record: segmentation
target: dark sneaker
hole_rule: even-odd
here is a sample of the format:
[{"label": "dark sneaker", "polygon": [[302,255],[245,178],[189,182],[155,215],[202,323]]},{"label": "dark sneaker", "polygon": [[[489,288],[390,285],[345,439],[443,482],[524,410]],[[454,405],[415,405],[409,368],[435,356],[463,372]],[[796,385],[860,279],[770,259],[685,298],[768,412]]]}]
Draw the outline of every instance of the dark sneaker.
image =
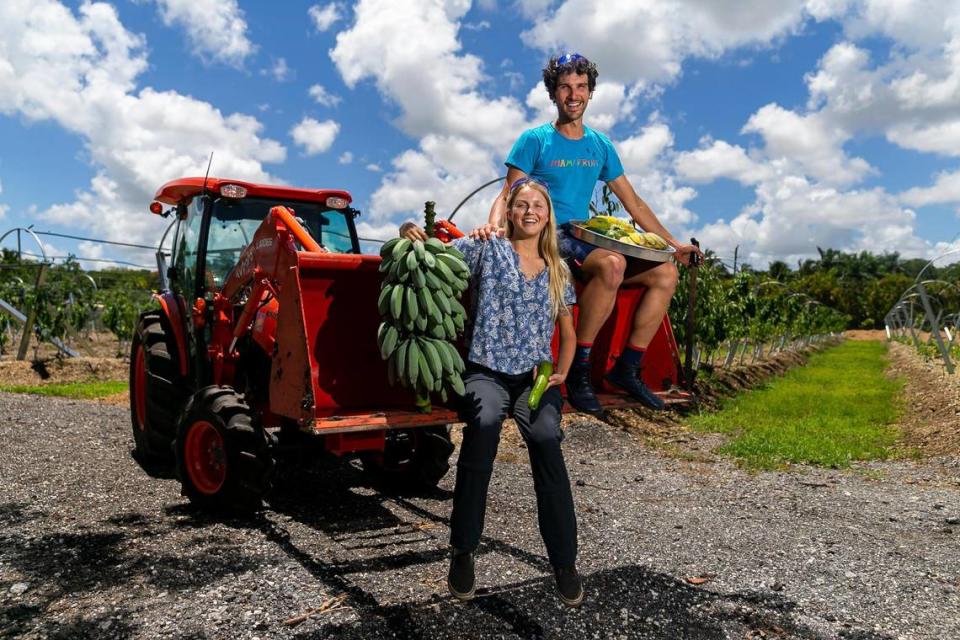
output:
[{"label": "dark sneaker", "polygon": [[564,568],[555,568],[555,575],[558,592],[559,597],[564,604],[571,607],[579,607],[584,599],[584,592],[581,579],[575,566]]},{"label": "dark sneaker", "polygon": [[639,378],[639,370],[630,371],[623,367],[615,365],[605,378],[610,383],[627,391],[631,397],[639,401],[648,408],[656,410],[663,410],[665,407],[665,402],[645,385]]},{"label": "dark sneaker", "polygon": [[590,376],[589,367],[573,365],[566,380],[567,401],[578,411],[599,417],[603,416],[603,409],[596,397],[595,393],[590,383]]},{"label": "dark sneaker", "polygon": [[475,593],[474,557],[472,552],[462,552],[454,550],[451,560],[448,576],[448,587],[452,595],[457,598],[464,601],[472,599]]}]

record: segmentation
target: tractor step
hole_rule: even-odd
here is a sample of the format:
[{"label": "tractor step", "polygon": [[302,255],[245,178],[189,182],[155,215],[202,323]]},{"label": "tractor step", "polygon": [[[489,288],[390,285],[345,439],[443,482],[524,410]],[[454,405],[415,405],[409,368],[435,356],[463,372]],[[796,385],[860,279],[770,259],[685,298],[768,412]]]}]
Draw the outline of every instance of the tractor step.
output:
[{"label": "tractor step", "polygon": [[[314,421],[312,430],[318,434],[333,434],[420,427],[460,422],[457,412],[441,407],[435,407],[431,413],[401,410],[364,413],[348,413],[319,418]],[[598,393],[597,397],[603,409],[623,409],[639,407],[643,405],[624,394],[616,393]],[[690,392],[675,390],[657,393],[669,407],[676,408],[691,403],[694,398]],[[564,407],[565,414],[576,411],[567,403]]]}]

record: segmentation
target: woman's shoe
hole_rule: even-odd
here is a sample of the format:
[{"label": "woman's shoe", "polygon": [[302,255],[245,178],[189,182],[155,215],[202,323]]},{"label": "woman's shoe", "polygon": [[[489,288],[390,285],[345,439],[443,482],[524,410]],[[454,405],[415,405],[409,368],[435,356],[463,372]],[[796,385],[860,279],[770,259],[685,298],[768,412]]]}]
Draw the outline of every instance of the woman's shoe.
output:
[{"label": "woman's shoe", "polygon": [[584,599],[584,592],[581,578],[575,566],[555,568],[555,577],[559,597],[564,604],[571,607],[579,607]]},{"label": "woman's shoe", "polygon": [[452,554],[448,577],[448,588],[453,596],[463,601],[471,600],[475,594],[474,556],[472,552],[464,552],[454,549]]}]

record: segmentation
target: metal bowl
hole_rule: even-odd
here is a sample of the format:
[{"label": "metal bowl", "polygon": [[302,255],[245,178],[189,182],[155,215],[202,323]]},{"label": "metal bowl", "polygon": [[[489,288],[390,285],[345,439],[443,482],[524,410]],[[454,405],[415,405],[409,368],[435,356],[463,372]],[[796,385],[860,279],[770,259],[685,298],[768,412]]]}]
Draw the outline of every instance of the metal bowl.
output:
[{"label": "metal bowl", "polygon": [[571,221],[570,228],[572,235],[576,238],[592,245],[639,259],[656,262],[668,262],[677,251],[672,247],[662,250],[638,246],[621,242],[590,230],[580,225],[586,221]]}]

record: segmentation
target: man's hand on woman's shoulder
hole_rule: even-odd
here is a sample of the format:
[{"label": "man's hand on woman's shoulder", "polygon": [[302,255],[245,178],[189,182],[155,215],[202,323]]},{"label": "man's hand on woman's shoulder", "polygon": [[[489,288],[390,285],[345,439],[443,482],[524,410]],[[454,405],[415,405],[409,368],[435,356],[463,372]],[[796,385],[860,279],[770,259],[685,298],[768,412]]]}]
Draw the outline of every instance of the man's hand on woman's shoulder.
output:
[{"label": "man's hand on woman's shoulder", "polygon": [[506,230],[503,228],[489,223],[476,228],[469,232],[468,236],[475,240],[487,241],[499,237],[505,237]]}]

